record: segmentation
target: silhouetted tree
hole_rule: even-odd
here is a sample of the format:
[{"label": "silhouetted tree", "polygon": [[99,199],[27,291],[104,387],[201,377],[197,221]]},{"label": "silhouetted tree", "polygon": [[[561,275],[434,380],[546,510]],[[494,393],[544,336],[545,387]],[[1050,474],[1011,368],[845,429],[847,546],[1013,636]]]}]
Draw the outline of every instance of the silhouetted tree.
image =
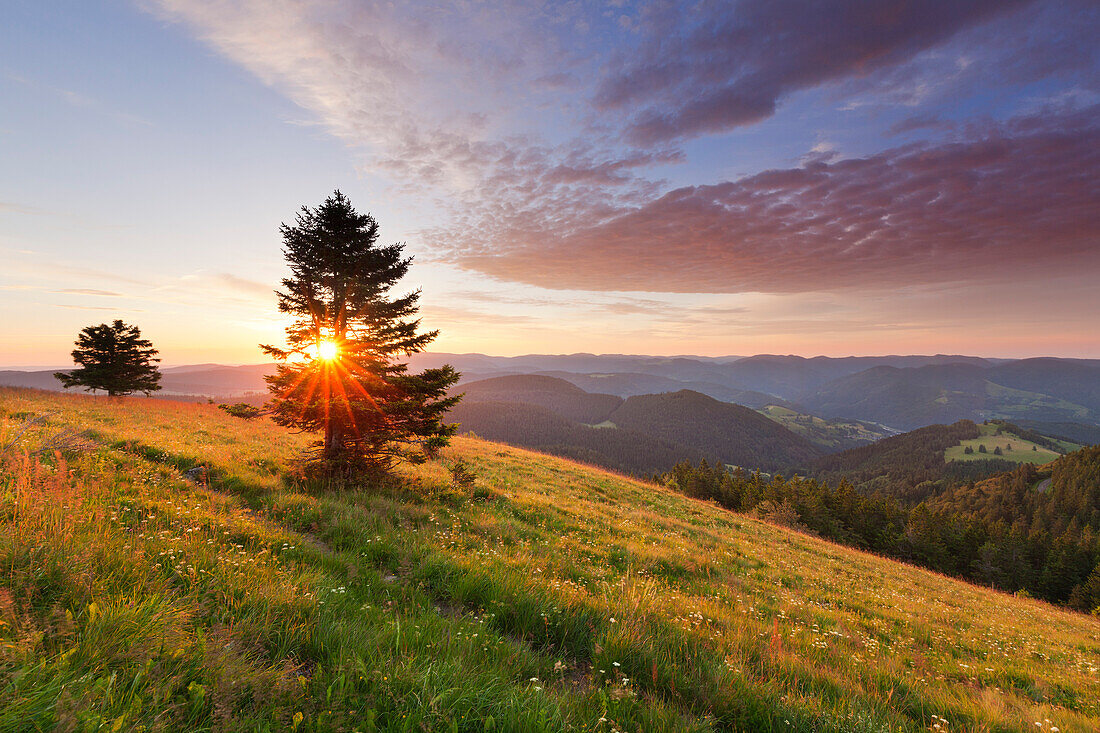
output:
[{"label": "silhouetted tree", "polygon": [[113,323],[85,327],[78,335],[71,358],[81,367],[70,372],[57,372],[53,375],[67,388],[82,387],[90,391],[105,391],[110,397],[127,395],[135,392],[149,393],[161,389],[159,382],[161,375],[155,364],[160,361],[150,341],[143,339],[137,326],[129,325],[117,319]]},{"label": "silhouetted tree", "polygon": [[302,207],[294,225],[282,224],[281,232],[291,276],[282,281],[284,290],[276,293],[280,311],[294,318],[286,330],[287,349],[261,345],[265,352],[279,361],[276,374],[266,378],[273,396],[267,405],[275,422],[284,426],[324,433],[313,455],[328,473],[346,473],[359,468],[385,469],[401,456],[417,462],[447,444],[456,427],[442,424],[444,413],[459,400],[446,394],[459,376],[450,365],[411,375],[400,358],[421,351],[439,332],[417,333],[419,290],[391,299],[388,292],[407,272],[412,259],[402,257],[403,244],[378,245],[379,225],[371,215],[358,213],[338,190],[315,208]]}]

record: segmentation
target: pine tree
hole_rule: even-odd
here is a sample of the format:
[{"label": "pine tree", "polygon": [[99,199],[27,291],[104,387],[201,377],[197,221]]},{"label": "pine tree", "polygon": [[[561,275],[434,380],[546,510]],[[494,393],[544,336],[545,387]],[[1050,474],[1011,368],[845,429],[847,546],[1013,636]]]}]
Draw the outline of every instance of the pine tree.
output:
[{"label": "pine tree", "polygon": [[149,393],[161,389],[159,382],[161,375],[155,364],[160,361],[150,341],[143,339],[137,326],[129,325],[117,319],[112,323],[85,327],[79,334],[71,358],[81,367],[70,372],[57,372],[53,375],[67,388],[82,387],[93,392],[98,390],[107,392],[108,396],[122,396],[137,392]]},{"label": "pine tree", "polygon": [[417,333],[419,290],[392,299],[388,292],[407,272],[412,259],[403,257],[403,244],[378,245],[379,225],[371,215],[358,213],[338,190],[315,208],[302,207],[294,225],[281,225],[285,257],[292,271],[277,294],[279,310],[294,318],[286,330],[287,349],[261,345],[278,362],[276,374],[266,378],[273,396],[267,405],[274,421],[283,426],[323,433],[323,439],[314,445],[313,459],[328,473],[349,473],[357,470],[390,468],[399,457],[419,462],[447,444],[457,426],[443,424],[443,416],[460,399],[446,392],[460,377],[449,365],[412,375],[399,359],[421,351],[439,332]]}]

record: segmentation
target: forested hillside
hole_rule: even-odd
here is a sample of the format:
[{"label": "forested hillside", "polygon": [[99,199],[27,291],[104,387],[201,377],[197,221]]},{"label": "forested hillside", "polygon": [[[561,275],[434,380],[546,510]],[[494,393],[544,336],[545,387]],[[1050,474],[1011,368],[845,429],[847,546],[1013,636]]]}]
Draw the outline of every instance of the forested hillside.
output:
[{"label": "forested hillside", "polygon": [[617,426],[656,436],[666,440],[681,440],[710,456],[729,464],[768,471],[781,469],[810,461],[822,454],[821,450],[811,442],[747,407],[721,402],[696,392],[684,390],[675,393],[630,397],[608,419]]},{"label": "forested hillside", "polygon": [[[808,474],[834,484],[843,477],[865,492],[880,492],[896,496],[908,495],[918,486],[943,479],[948,469],[944,459],[944,451],[964,440],[975,438],[980,434],[978,426],[970,420],[963,420],[950,425],[932,425],[881,440],[876,443],[821,457],[809,465]],[[985,475],[1012,468],[1013,464],[1003,461],[987,468]]]},{"label": "forested hillside", "polygon": [[823,453],[818,446],[753,410],[689,391],[631,397],[625,400],[615,396],[587,393],[564,380],[538,375],[516,375],[477,381],[459,386],[455,392],[465,392],[465,397],[449,414],[448,420],[459,424],[459,432],[472,432],[484,437],[577,459],[636,475],[649,475],[670,469],[678,460],[711,457],[733,465],[769,471],[807,463]]},{"label": "forested hillside", "polygon": [[[860,492],[845,478],[823,481],[725,471],[724,467],[684,462],[662,476],[661,482],[693,496],[709,498],[737,511],[753,511],[773,522],[806,528],[825,537],[915,563],[951,575],[1012,592],[1020,591],[1083,611],[1100,611],[1100,450],[1099,446],[1071,453],[1042,468],[1027,463],[983,481],[957,484],[914,504],[898,497]],[[942,444],[942,436],[967,434],[973,425],[962,423],[924,436],[920,443],[908,436],[914,448]]]},{"label": "forested hillside", "polygon": [[898,433],[881,425],[851,419],[841,418],[825,419],[775,404],[767,404],[760,412],[795,433],[807,439],[826,452],[832,453],[866,445]]},{"label": "forested hillside", "polygon": [[1096,394],[1100,380],[1100,368],[1093,364],[1054,359],[1020,361],[995,367],[958,363],[910,368],[879,366],[838,379],[802,396],[799,400],[809,411],[824,417],[847,417],[873,421],[901,429],[911,429],[930,424],[991,418],[1096,424],[1100,418]]},{"label": "forested hillside", "polygon": [[649,475],[666,470],[687,455],[694,461],[704,457],[703,452],[693,446],[663,439],[632,430],[620,430],[613,428],[596,428],[569,420],[547,408],[536,405],[512,402],[484,402],[462,401],[449,412],[448,422],[458,423],[460,433],[472,433],[484,438],[521,446],[635,475]]},{"label": "forested hillside", "polygon": [[603,422],[623,402],[622,398],[611,394],[590,393],[565,380],[539,375],[511,375],[464,383],[451,391],[457,393],[464,393],[464,402],[510,402],[536,405],[546,408],[560,416],[577,423],[592,424]]}]

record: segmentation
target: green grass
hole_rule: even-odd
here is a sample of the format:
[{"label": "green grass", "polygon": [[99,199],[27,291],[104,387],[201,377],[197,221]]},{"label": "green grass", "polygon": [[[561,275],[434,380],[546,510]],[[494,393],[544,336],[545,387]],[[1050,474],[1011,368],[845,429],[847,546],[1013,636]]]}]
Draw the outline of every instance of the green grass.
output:
[{"label": "green grass", "polygon": [[[716,731],[891,731],[950,730],[1096,730],[1100,725],[1100,624],[1096,619],[964,584],[721,510],[652,485],[571,462],[464,437],[434,463],[401,469],[393,480],[345,489],[297,480],[286,467],[306,441],[263,421],[238,421],[209,406],[137,399],[119,401],[0,389],[0,446],[22,431],[27,415],[49,414],[0,459],[0,730]],[[453,486],[448,468],[461,459],[477,476],[469,486]],[[180,472],[200,463],[213,469],[209,486],[187,483]],[[81,439],[64,436],[67,428],[93,431]]]},{"label": "green grass", "polygon": [[[998,458],[1019,463],[1029,463],[1043,465],[1051,462],[1064,453],[1080,448],[1080,446],[1060,442],[1065,449],[1063,453],[1059,453],[1008,432],[997,435],[997,424],[978,424],[981,433],[978,438],[965,440],[945,451],[945,463],[953,460],[970,461]],[[999,447],[1002,451],[1002,455],[995,455],[994,450]],[[985,453],[978,452],[981,445],[987,449]],[[964,451],[968,446],[973,452],[968,454]]]}]

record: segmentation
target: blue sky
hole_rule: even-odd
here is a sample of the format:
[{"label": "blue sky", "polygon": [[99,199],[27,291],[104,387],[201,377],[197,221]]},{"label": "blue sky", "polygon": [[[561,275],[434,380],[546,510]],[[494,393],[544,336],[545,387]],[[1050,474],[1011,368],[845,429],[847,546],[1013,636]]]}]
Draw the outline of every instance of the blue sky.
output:
[{"label": "blue sky", "polygon": [[276,340],[282,328],[271,293],[283,272],[277,226],[338,187],[381,222],[385,241],[404,241],[416,259],[408,287],[423,287],[425,326],[443,330],[436,349],[504,354],[574,351],[725,354],[972,353],[1001,356],[1100,356],[1096,278],[1100,273],[1098,10],[1089,2],[795,2],[605,3],[408,3],[396,7],[348,0],[249,2],[147,0],[140,2],[7,3],[0,48],[0,366],[63,365],[79,328],[118,317],[139,324],[169,363],[261,361],[255,343]]}]

